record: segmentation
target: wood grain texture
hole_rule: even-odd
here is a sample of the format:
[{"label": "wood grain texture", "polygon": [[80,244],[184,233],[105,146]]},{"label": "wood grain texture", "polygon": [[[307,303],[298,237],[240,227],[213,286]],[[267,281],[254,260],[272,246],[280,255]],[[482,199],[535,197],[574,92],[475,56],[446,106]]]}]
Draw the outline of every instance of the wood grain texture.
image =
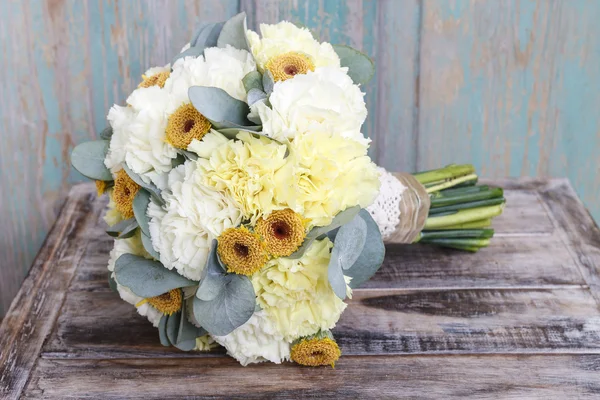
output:
[{"label": "wood grain texture", "polygon": [[420,63],[418,168],[426,169],[453,162],[472,162],[484,176],[541,176],[568,177],[596,218],[600,218],[600,172],[596,154],[600,144],[600,115],[597,111],[600,93],[592,88],[598,87],[598,66],[600,62],[600,2],[583,0],[531,1],[423,0],[420,53]]},{"label": "wood grain texture", "polygon": [[94,200],[94,191],[90,185],[81,185],[72,189],[58,220],[36,259],[28,277],[18,294],[0,326],[0,395],[19,393],[25,384],[43,343],[55,324],[55,320],[61,307],[73,274],[84,254],[83,250],[89,240],[95,239],[95,235],[90,235],[89,228],[95,225],[102,209],[102,204]]},{"label": "wood grain texture", "polygon": [[168,398],[218,399],[305,399],[309,398],[386,399],[408,398],[415,399],[597,399],[600,392],[600,357],[592,355],[562,355],[540,356],[506,355],[489,357],[476,356],[454,357],[342,357],[334,369],[309,369],[290,364],[276,365],[268,363],[244,368],[231,359],[196,359],[150,360],[40,360],[28,385],[24,398],[39,399],[62,399],[82,396],[92,399],[118,399],[128,392],[128,398],[147,399],[164,399],[168,387]]},{"label": "wood grain texture", "polygon": [[[205,397],[288,398],[329,396],[337,398],[545,398],[593,398],[600,393],[597,378],[600,367],[600,300],[597,289],[600,260],[600,232],[566,180],[524,180],[487,181],[507,187],[515,199],[529,199],[521,204],[533,219],[526,219],[507,208],[498,241],[502,248],[491,248],[463,258],[458,253],[449,258],[420,246],[407,246],[423,253],[402,253],[399,246],[388,248],[386,265],[365,288],[357,289],[333,332],[344,354],[335,370],[302,368],[288,363],[283,365],[261,364],[242,368],[220,349],[207,353],[188,353],[160,346],[156,329],[107,287],[106,263],[112,239],[106,237],[100,214],[107,200],[95,198],[93,183],[78,185],[71,192],[60,217],[0,329],[0,395],[4,398],[164,398]],[[531,230],[530,223],[544,228]]]},{"label": "wood grain texture", "polygon": [[1,183],[4,189],[0,191],[0,226],[4,227],[0,240],[0,274],[0,316],[7,310],[56,216],[71,184],[84,179],[70,167],[69,155],[74,145],[96,137],[96,133],[107,125],[105,117],[112,103],[122,103],[139,82],[141,74],[149,67],[166,64],[189,39],[199,22],[224,20],[238,12],[238,0],[162,0],[144,1],[60,0],[28,1],[9,0],[0,2],[0,63],[3,72],[0,76],[0,131],[4,140],[0,150]]},{"label": "wood grain texture", "polygon": [[371,154],[376,161],[389,169],[411,171],[456,162],[473,162],[485,176],[568,176],[596,219],[600,217],[600,175],[596,154],[600,144],[598,75],[600,59],[600,2],[587,0],[526,1],[426,0],[159,0],[138,1],[64,0],[25,1],[9,0],[0,2],[0,50],[3,72],[0,76],[0,128],[5,142],[0,149],[1,190],[0,195],[0,252],[3,256],[0,265],[0,317],[6,311],[57,213],[70,184],[82,180],[69,166],[68,155],[74,145],[94,137],[106,124],[105,116],[112,103],[123,103],[146,67],[163,64],[184,44],[200,21],[218,21],[244,10],[248,13],[250,26],[256,28],[259,22],[274,22],[284,18],[307,25],[323,39],[355,46],[376,59],[376,78],[364,88],[370,115],[363,131],[373,139]]}]

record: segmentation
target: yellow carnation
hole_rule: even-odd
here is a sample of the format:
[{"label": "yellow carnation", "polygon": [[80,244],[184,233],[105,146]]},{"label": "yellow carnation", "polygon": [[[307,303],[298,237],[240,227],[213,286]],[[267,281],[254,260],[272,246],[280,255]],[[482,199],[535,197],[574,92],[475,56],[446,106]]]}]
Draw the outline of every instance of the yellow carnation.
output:
[{"label": "yellow carnation", "polygon": [[301,135],[297,135],[291,143],[289,161],[276,175],[276,192],[275,197],[284,202],[293,210],[311,221],[308,227],[329,225],[336,214],[350,207],[359,205],[363,208],[371,204],[377,196],[380,185],[379,174],[375,165],[367,155],[368,146],[327,132],[311,131]]},{"label": "yellow carnation", "polygon": [[109,188],[107,191],[109,199],[105,214],[103,218],[107,225],[111,226],[115,225],[120,222],[124,219],[120,212],[117,209],[116,203],[115,203],[113,195],[113,188]]},{"label": "yellow carnation", "polygon": [[[192,148],[201,155],[209,153],[207,158],[198,158],[197,164],[202,176],[203,184],[214,188],[224,193],[234,201],[240,209],[244,217],[256,221],[257,218],[274,210],[286,208],[275,199],[276,183],[273,175],[286,163],[284,158],[286,151],[286,146],[263,137],[257,138],[246,132],[240,132],[235,140],[224,141],[213,136],[223,136],[215,130],[206,135],[202,141],[194,141]],[[206,152],[204,146],[210,147],[212,151]]]},{"label": "yellow carnation", "polygon": [[309,336],[320,330],[327,330],[334,327],[346,306],[344,302],[335,295],[329,283],[327,270],[330,258],[331,241],[327,238],[319,241],[315,241],[302,258],[298,259],[280,258],[269,261],[263,269],[252,277],[252,281],[259,305],[275,322],[279,331],[287,341],[291,341],[303,336]]}]

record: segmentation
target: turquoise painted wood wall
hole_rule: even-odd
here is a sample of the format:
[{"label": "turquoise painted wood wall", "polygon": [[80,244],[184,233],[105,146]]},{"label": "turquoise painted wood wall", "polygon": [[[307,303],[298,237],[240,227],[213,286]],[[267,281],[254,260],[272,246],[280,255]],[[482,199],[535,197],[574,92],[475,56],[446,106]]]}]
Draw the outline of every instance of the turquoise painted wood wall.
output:
[{"label": "turquoise painted wood wall", "polygon": [[75,144],[92,138],[105,124],[105,114],[114,102],[122,103],[146,67],[165,64],[185,43],[199,21],[220,21],[242,10],[247,12],[250,26],[286,19],[305,24],[325,40],[352,45],[365,51],[378,62],[375,79],[365,87],[370,114],[364,130],[373,140],[371,156],[388,169],[414,171],[456,162],[473,162],[484,176],[568,176],[596,219],[600,221],[600,173],[597,153],[600,147],[600,3],[596,0],[244,0],[0,0],[0,174],[0,316],[5,312],[53,222],[61,202],[70,185],[83,179],[69,167],[68,155]]}]

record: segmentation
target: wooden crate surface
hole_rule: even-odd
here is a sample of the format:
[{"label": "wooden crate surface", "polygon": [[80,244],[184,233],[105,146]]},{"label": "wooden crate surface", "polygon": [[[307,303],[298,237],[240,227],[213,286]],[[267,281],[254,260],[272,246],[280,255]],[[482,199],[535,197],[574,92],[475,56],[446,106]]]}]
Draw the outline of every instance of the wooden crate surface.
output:
[{"label": "wooden crate surface", "polygon": [[335,368],[308,368],[289,363],[282,365],[262,363],[243,368],[219,350],[209,353],[186,353],[159,345],[157,330],[108,288],[106,266],[112,241],[105,233],[101,215],[106,200],[97,199],[92,183],[74,186],[52,231],[0,327],[0,395],[5,398],[245,398],[413,398],[600,398],[600,232],[566,180],[520,180],[487,181],[506,188],[507,209],[495,223],[497,234],[490,247],[474,255],[422,245],[389,245],[382,270],[355,293],[334,332],[344,354]]}]

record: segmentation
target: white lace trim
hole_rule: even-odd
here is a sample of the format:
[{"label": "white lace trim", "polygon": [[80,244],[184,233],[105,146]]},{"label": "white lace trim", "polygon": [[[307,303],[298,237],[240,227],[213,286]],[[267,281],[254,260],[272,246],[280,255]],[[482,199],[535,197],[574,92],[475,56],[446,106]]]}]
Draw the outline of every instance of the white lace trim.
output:
[{"label": "white lace trim", "polygon": [[402,194],[406,188],[401,182],[390,173],[383,168],[379,167],[381,187],[378,196],[372,204],[367,209],[379,227],[384,240],[388,238],[395,231],[396,227],[400,222],[400,210],[399,206],[401,200]]}]

